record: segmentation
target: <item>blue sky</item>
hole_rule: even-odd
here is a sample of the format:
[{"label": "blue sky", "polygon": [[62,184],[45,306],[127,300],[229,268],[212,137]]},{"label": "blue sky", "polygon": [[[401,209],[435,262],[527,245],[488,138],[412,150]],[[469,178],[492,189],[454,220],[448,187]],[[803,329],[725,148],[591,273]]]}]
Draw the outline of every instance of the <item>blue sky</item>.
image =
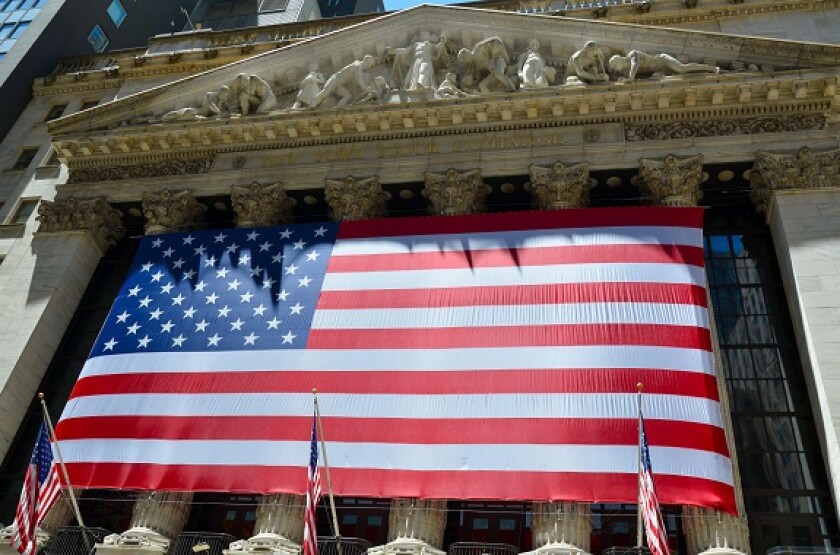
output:
[{"label": "blue sky", "polygon": [[423,1],[419,0],[385,0],[385,7],[388,11],[404,9],[424,3],[442,5],[458,3],[460,1],[467,1],[465,0],[427,0]]}]

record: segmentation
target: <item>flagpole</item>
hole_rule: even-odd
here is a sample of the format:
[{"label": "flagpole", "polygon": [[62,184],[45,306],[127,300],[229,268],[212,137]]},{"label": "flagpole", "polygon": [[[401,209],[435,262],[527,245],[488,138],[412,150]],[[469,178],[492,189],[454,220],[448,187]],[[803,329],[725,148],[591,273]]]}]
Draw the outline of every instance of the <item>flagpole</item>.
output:
[{"label": "flagpole", "polygon": [[319,439],[321,446],[321,451],[323,455],[324,467],[331,510],[334,534],[337,541],[338,555],[341,555],[341,547],[339,526],[337,516],[334,499],[326,448],[319,407],[317,393],[317,389],[313,388],[312,390],[314,401],[314,407]]},{"label": "flagpole", "polygon": [[89,543],[89,539],[86,532],[86,527],[82,518],[75,495],[61,452],[47,407],[45,403],[45,396],[41,391],[38,396],[42,409],[44,418],[47,424],[48,432],[58,460],[67,489],[71,503],[73,509],[78,523],[82,531],[83,540],[88,553],[92,553],[92,548]]},{"label": "flagpole", "polygon": [[[643,385],[640,381],[637,385],[637,407],[638,411],[637,422],[638,431],[637,460],[637,483],[640,479],[641,474],[642,444],[642,395]],[[637,485],[637,538],[637,547],[640,553],[643,546],[643,520],[642,509],[641,488]]]}]

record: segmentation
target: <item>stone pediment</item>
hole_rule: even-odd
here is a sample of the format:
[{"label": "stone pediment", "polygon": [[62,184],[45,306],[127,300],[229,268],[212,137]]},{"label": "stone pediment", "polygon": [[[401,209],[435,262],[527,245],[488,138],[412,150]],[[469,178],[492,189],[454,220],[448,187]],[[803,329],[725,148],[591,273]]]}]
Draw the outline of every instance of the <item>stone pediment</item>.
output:
[{"label": "stone pediment", "polygon": [[[322,112],[364,104],[387,105],[467,99],[496,93],[514,95],[548,88],[553,93],[622,84],[629,78],[632,53],[642,57],[637,82],[671,74],[709,76],[718,67],[722,84],[732,80],[734,72],[767,75],[786,70],[840,66],[840,47],[603,22],[439,6],[420,6],[260,55],[117,100],[81,114],[54,120],[49,127],[54,136],[120,126],[177,123],[231,116],[256,115],[279,116],[307,110]],[[241,91],[250,89],[250,103],[242,113]],[[505,75],[500,75],[491,58],[500,59]],[[615,54],[625,58],[616,65],[609,63]],[[329,80],[344,69],[346,77]],[[349,67],[355,62],[363,66],[357,71]],[[423,55],[432,63],[424,67]],[[598,48],[586,50],[587,43]]]}]

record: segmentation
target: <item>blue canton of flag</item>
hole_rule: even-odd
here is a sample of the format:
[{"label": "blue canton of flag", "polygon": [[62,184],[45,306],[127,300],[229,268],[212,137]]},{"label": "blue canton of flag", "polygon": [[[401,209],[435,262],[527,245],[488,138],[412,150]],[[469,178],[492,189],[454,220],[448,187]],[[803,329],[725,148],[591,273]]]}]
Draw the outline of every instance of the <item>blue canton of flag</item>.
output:
[{"label": "blue canton of flag", "polygon": [[338,227],[334,222],[283,228],[239,229],[174,234],[143,239],[135,262],[93,348],[91,356],[120,353],[237,350],[305,347],[315,307]]}]

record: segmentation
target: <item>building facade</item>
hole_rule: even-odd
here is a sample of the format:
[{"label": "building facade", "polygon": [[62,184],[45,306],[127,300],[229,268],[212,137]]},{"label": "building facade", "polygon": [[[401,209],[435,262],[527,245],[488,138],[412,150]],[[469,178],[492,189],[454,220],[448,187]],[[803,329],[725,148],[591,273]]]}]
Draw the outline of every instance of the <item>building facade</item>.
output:
[{"label": "building facade", "polygon": [[[836,509],[840,487],[838,427],[840,363],[840,183],[837,80],[840,70],[839,36],[828,23],[840,15],[837,3],[790,2],[696,3],[663,1],[626,4],[487,3],[487,9],[424,6],[378,18],[363,16],[223,31],[206,30],[152,38],[147,48],[63,61],[49,77],[35,80],[34,95],[0,149],[0,273],[0,455],[0,519],[10,520],[39,419],[35,393],[44,390],[54,414],[60,413],[143,234],[191,229],[364,218],[390,216],[630,205],[707,206],[705,251],[724,409],[737,477],[740,518],[688,507],[665,508],[672,545],[685,552],[761,553],[776,545],[833,547],[840,539]],[[342,535],[367,539],[374,553],[437,553],[462,542],[509,543],[515,552],[594,553],[635,543],[634,507],[570,502],[340,499]],[[302,534],[302,503],[299,497],[91,491],[80,494],[87,524],[116,534],[99,540],[98,553],[161,553],[185,531],[229,534],[233,551],[297,552]],[[431,47],[442,54],[420,71],[406,71],[395,52],[407,52],[410,66]],[[784,30],[784,40],[713,33],[710,29],[761,35],[761,28]],[[72,518],[64,505],[44,527],[50,533]],[[53,107],[65,105],[64,116],[43,123]]]}]

